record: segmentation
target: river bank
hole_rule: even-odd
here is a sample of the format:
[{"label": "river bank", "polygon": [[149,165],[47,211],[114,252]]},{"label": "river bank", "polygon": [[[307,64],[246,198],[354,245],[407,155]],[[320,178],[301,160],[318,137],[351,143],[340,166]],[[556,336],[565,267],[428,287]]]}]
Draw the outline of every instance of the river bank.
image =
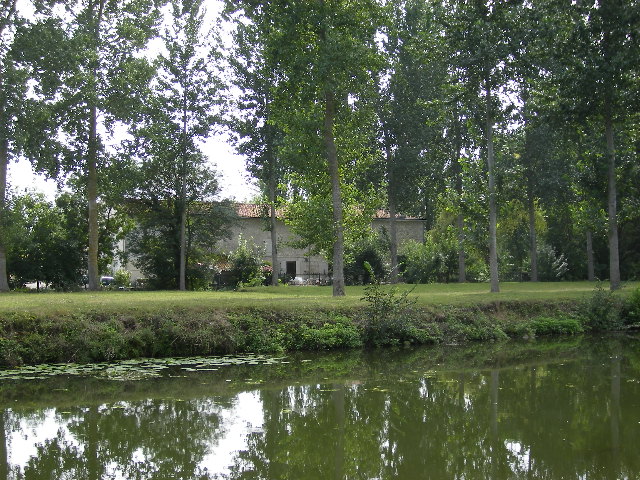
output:
[{"label": "river bank", "polygon": [[[164,357],[242,353],[266,353],[303,350],[325,350],[411,344],[457,344],[476,341],[492,341],[509,338],[529,338],[551,334],[571,335],[587,331],[602,331],[635,328],[640,322],[640,290],[635,284],[624,292],[613,294],[603,288],[590,289],[589,293],[584,293],[582,282],[575,289],[565,288],[566,295],[550,295],[551,284],[525,285],[501,296],[476,295],[477,286],[434,286],[430,296],[428,286],[413,290],[407,287],[397,289],[387,286],[360,287],[346,299],[333,299],[322,290],[267,289],[249,292],[201,292],[197,294],[168,292],[113,292],[66,294],[14,294],[0,298],[0,366],[27,364],[71,362],[99,362],[142,357]],[[449,295],[438,302],[429,301],[440,291]]]}]

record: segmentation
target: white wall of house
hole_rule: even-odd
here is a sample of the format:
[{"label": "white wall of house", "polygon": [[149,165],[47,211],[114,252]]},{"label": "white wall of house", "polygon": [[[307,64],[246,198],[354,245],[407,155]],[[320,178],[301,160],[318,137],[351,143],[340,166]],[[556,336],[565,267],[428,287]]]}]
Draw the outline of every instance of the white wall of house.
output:
[{"label": "white wall of house", "polygon": [[[264,260],[272,264],[279,276],[293,275],[312,282],[329,280],[329,266],[324,257],[311,254],[309,249],[298,249],[291,246],[291,242],[295,237],[288,226],[281,220],[276,220],[276,226],[278,241],[278,265],[273,265],[271,254],[271,234],[268,228],[269,220],[258,215],[259,209],[251,205],[245,205],[246,209],[239,208],[239,212],[246,211],[247,215],[241,216],[232,228],[229,238],[221,240],[216,245],[221,253],[228,254],[237,249],[241,238],[262,250]],[[397,219],[397,234],[399,247],[409,240],[424,242],[424,221],[420,219],[402,217]],[[144,274],[136,268],[131,260],[127,265],[114,265],[114,269],[125,268],[131,273],[132,281],[144,278]],[[373,229],[379,232],[385,231],[389,233],[389,218],[375,218],[372,222]],[[126,240],[122,240],[118,245],[119,251],[126,251]]]},{"label": "white wall of house", "polygon": [[[276,227],[278,242],[278,266],[272,265],[280,277],[292,271],[293,262],[295,262],[295,276],[313,280],[327,280],[329,273],[328,264],[324,258],[318,255],[311,255],[309,249],[296,249],[289,244],[295,237],[287,225],[280,220],[276,220]],[[228,253],[233,251],[239,246],[240,238],[252,245],[254,245],[262,250],[264,260],[272,263],[271,250],[271,233],[267,229],[269,220],[262,218],[245,218],[239,218],[238,223],[232,229],[230,238],[222,240],[217,244],[221,252]],[[289,270],[286,268],[289,262]]]}]

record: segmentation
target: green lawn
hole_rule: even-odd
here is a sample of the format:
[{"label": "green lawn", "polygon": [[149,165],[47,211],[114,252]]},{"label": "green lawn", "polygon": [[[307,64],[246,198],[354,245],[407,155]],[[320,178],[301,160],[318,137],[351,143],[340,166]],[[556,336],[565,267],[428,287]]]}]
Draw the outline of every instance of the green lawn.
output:
[{"label": "green lawn", "polygon": [[[361,299],[365,287],[348,287],[346,297],[333,299],[331,287],[287,287],[259,287],[240,292],[194,292],[160,291],[149,292],[119,291],[65,293],[16,293],[0,294],[0,313],[19,312],[61,314],[89,311],[111,313],[140,312],[179,308],[194,309],[229,309],[257,307],[278,310],[302,308],[352,308],[363,304]],[[418,305],[442,305],[446,304],[465,305],[495,301],[528,300],[563,300],[584,298],[597,287],[595,283],[585,282],[556,282],[552,283],[501,283],[501,293],[491,295],[488,284],[440,284],[416,285],[410,296],[416,298]],[[640,286],[640,282],[628,282],[622,292],[622,296]],[[399,291],[411,289],[411,285],[400,285]],[[602,284],[603,288],[608,288],[608,284]]]}]

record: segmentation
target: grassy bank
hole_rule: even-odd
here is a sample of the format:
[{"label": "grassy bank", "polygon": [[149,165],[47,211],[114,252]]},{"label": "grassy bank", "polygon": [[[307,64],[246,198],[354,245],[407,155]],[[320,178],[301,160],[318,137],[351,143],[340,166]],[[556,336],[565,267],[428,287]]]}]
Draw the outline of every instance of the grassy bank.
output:
[{"label": "grassy bank", "polygon": [[220,354],[244,352],[275,352],[288,350],[348,348],[400,344],[438,343],[443,344],[560,333],[572,334],[587,330],[602,330],[626,328],[640,322],[640,289],[636,282],[614,295],[587,282],[562,283],[502,284],[501,294],[488,294],[486,284],[438,285],[403,286],[396,290],[389,287],[349,287],[346,298],[332,298],[330,287],[295,287],[259,288],[241,292],[127,292],[12,294],[0,294],[0,365],[16,365],[24,363],[106,361],[125,358]]}]

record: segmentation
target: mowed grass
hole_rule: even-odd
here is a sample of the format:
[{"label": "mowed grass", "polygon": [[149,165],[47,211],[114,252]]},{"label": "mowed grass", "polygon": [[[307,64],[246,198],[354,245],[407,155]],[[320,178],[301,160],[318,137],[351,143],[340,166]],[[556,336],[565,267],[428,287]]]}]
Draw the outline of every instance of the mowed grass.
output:
[{"label": "mowed grass", "polygon": [[[331,287],[299,286],[282,286],[278,287],[258,287],[241,291],[205,292],[153,291],[113,291],[62,293],[54,292],[32,293],[10,293],[0,294],[0,314],[22,312],[40,315],[61,315],[89,312],[111,314],[134,312],[174,311],[182,309],[191,310],[230,310],[255,308],[276,310],[315,309],[348,309],[357,308],[364,305],[365,286],[347,287],[345,297],[333,298]],[[578,300],[588,297],[598,285],[592,282],[506,283],[501,283],[501,293],[490,293],[488,283],[452,284],[402,285],[397,286],[399,292],[410,290],[410,298],[414,298],[418,306],[439,305],[470,305],[501,301],[557,301]],[[640,286],[640,282],[627,282],[619,295],[625,295]],[[392,286],[382,286],[386,290],[391,290]],[[602,288],[608,288],[608,284],[601,283]]]}]

